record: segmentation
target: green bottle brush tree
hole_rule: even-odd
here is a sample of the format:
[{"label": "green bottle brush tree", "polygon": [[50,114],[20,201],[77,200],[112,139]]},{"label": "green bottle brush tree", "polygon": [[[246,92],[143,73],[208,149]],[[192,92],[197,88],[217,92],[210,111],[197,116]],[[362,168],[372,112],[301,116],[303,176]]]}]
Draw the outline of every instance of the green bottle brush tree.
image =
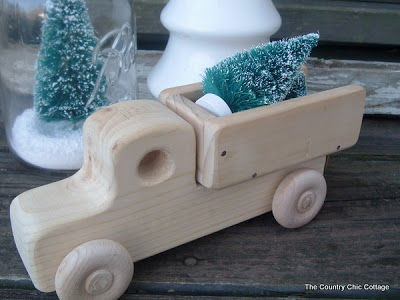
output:
[{"label": "green bottle brush tree", "polygon": [[214,94],[222,98],[233,112],[237,112],[265,105],[270,105],[285,100],[306,95],[307,91],[304,73],[300,71],[300,66],[304,64],[312,49],[318,44],[319,34],[315,33],[311,33],[306,35],[284,40],[273,42],[255,47],[247,51],[239,52],[233,56],[229,57],[212,67],[205,70],[202,81],[204,94]]},{"label": "green bottle brush tree", "polygon": [[88,11],[84,0],[46,0],[46,16],[42,25],[42,32],[41,43],[36,64],[36,73],[33,91],[33,108],[26,109],[16,120],[12,129],[12,147],[20,158],[32,165],[47,169],[55,169],[60,170],[80,168],[83,160],[82,131],[82,125],[84,120],[97,109],[110,103],[106,96],[107,91],[105,79],[100,81],[99,88],[94,91],[103,64],[92,64],[93,53],[98,41],[88,15]]},{"label": "green bottle brush tree", "polygon": [[34,95],[34,107],[40,118],[47,121],[64,120],[75,122],[84,119],[98,108],[110,104],[105,95],[106,91],[105,80],[99,89],[94,100],[86,107],[88,101],[94,88],[101,69],[101,64],[93,65],[92,60],[93,51],[98,41],[94,34],[94,30],[90,22],[85,2],[84,0],[53,0],[47,2],[46,15],[42,28],[42,40],[37,63],[37,73],[35,78]]}]

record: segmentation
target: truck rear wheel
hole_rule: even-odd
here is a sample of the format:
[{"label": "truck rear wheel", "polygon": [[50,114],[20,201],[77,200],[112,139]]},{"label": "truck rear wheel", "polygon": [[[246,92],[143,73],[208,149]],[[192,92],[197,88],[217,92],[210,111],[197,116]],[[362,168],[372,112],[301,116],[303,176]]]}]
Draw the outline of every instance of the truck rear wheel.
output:
[{"label": "truck rear wheel", "polygon": [[57,271],[55,279],[56,292],[60,299],[108,299],[118,299],[128,287],[133,275],[133,264],[132,259],[129,253],[123,246],[116,242],[104,239],[90,241],[79,246],[72,251],[64,258]]},{"label": "truck rear wheel", "polygon": [[284,227],[289,228],[296,228],[304,225],[311,221],[317,214],[323,205],[326,195],[326,182],[322,174],[316,170],[308,169],[299,169],[287,175],[278,187],[275,193],[272,204],[272,211],[276,221]]}]

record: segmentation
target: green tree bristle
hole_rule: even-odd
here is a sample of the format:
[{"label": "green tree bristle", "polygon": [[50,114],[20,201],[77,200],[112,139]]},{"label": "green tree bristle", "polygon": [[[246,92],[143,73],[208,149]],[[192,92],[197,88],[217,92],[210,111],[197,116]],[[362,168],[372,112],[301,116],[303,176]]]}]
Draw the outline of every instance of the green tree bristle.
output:
[{"label": "green tree bristle", "polygon": [[100,107],[110,104],[105,95],[106,91],[105,80],[101,86],[93,102],[87,108],[86,106],[94,87],[102,66],[92,64],[92,55],[97,42],[93,28],[90,22],[85,2],[84,0],[48,0],[46,4],[46,16],[42,28],[42,40],[36,67],[37,73],[35,77],[34,96],[34,107],[41,119],[49,121],[58,120],[67,120],[75,123],[85,118]]},{"label": "green tree bristle", "polygon": [[317,44],[319,36],[316,32],[307,35],[261,45],[227,58],[214,66],[206,69],[202,80],[204,93],[213,93],[224,99],[233,112],[236,112],[253,108],[260,106],[273,104],[294,97],[304,96],[306,92],[305,77],[303,73],[299,71],[301,65],[304,64],[311,51]]},{"label": "green tree bristle", "polygon": [[294,82],[291,89],[287,95],[284,100],[287,100],[300,97],[307,95],[306,77],[304,73],[300,71]]}]

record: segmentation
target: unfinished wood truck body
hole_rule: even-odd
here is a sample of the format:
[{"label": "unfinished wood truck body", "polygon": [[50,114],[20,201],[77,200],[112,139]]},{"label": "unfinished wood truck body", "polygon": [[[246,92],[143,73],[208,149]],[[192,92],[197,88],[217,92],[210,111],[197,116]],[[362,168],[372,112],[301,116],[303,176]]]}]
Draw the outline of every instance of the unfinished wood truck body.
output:
[{"label": "unfinished wood truck body", "polygon": [[134,262],[254,217],[272,210],[278,222],[289,228],[301,226],[311,220],[319,210],[325,198],[326,186],[323,176],[326,155],[352,146],[358,139],[364,108],[365,92],[361,87],[353,85],[318,93],[272,105],[217,118],[192,102],[201,96],[200,84],[196,84],[167,90],[160,95],[160,102],[139,100],[123,102],[104,108],[91,116],[84,125],[84,165],[77,173],[67,179],[25,192],[13,200],[11,207],[11,220],[15,241],[26,268],[37,289],[48,292],[56,290],[61,299],[118,298],[128,286],[132,275]]}]

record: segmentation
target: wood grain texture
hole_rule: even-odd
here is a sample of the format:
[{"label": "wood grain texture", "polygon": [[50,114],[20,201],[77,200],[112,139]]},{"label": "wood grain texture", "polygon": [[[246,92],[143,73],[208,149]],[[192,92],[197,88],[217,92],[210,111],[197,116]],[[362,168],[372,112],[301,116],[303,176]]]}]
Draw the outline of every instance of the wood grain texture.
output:
[{"label": "wood grain texture", "polygon": [[366,90],[367,96],[366,101],[365,114],[377,114],[400,115],[400,72],[397,71],[400,69],[400,63],[378,62],[372,62],[344,60],[327,60],[312,58],[307,63],[309,74],[307,84],[309,92],[312,93],[350,84],[361,84]]},{"label": "wood grain texture", "polygon": [[[84,140],[85,144],[84,163],[82,169],[70,178],[23,193],[11,204],[11,218],[15,241],[28,272],[36,285],[43,291],[54,290],[54,280],[55,272],[64,257],[73,249],[83,243],[94,239],[107,238],[114,240],[110,235],[115,228],[108,227],[107,220],[97,217],[108,211],[112,220],[113,210],[129,205],[128,199],[115,201],[120,197],[142,190],[146,194],[146,188],[169,179],[175,179],[184,186],[194,182],[194,167],[195,145],[193,130],[191,126],[163,105],[153,101],[138,101],[124,102],[103,109],[92,115],[84,125]],[[172,154],[174,158],[174,164],[166,169],[164,164],[157,165],[156,176],[147,177],[140,173],[140,164],[146,154],[156,151]],[[88,240],[84,233],[77,235],[76,230],[81,227],[88,228],[93,221],[92,237]],[[105,227],[103,236],[101,229],[95,226],[100,222]],[[123,221],[123,216],[116,216],[116,223]],[[73,242],[68,247],[63,243],[64,239]],[[58,241],[54,240],[57,231],[59,236]],[[176,158],[185,156],[186,160]],[[54,260],[48,257],[54,255]],[[65,234],[72,234],[68,238]]]},{"label": "wood grain texture", "polygon": [[185,86],[167,89],[160,93],[158,101],[164,104],[180,116],[190,124],[191,124],[195,132],[196,138],[196,180],[203,184],[202,180],[204,172],[204,162],[206,158],[206,151],[207,147],[205,139],[205,127],[208,121],[217,117],[200,106],[193,103],[203,95],[201,83],[196,83]]},{"label": "wood grain texture", "polygon": [[88,300],[92,299],[103,300],[116,300],[124,293],[132,279],[133,271],[133,264],[130,253],[124,247],[117,243],[110,240],[93,240],[79,246],[73,250],[64,258],[57,271],[55,279],[56,290],[58,297],[62,300],[73,300],[77,299]]},{"label": "wood grain texture", "polygon": [[[400,87],[398,83],[400,82],[400,63],[358,61],[350,60],[328,60],[313,58],[309,58],[307,64],[309,74],[308,81],[308,93],[314,93],[352,84],[358,84],[366,88],[367,94],[365,112],[367,114],[377,114],[400,115]],[[147,87],[147,76],[153,67],[161,57],[162,51],[144,51],[138,51],[137,62],[137,81],[138,85],[139,99],[154,99],[154,97],[149,91]],[[18,73],[8,76],[4,80],[10,81],[9,84],[15,89],[23,93],[32,93],[34,70],[33,68],[29,70],[23,69]],[[5,70],[9,69],[13,62],[19,61],[27,55],[35,57],[35,53],[26,49],[18,48],[2,52],[0,56],[0,67]],[[22,109],[18,107],[19,103],[16,103],[18,109]]]},{"label": "wood grain texture", "polygon": [[[281,0],[273,2],[281,16],[283,22],[280,30],[271,37],[275,39],[280,39],[312,32],[319,31],[323,42],[380,44],[389,45],[400,45],[400,38],[398,37],[397,30],[400,25],[400,6],[398,1],[343,1],[315,0]],[[160,35],[167,36],[168,32],[162,25],[160,21],[160,13],[167,0],[134,0],[135,9],[138,16],[138,30],[139,34],[148,36],[149,38],[153,35],[159,39]]]},{"label": "wood grain texture", "polygon": [[[237,113],[223,117],[212,119],[209,126],[205,131],[205,140],[211,141],[205,151],[209,155],[204,162],[202,184],[215,188],[222,188],[242,181],[254,175],[262,175],[276,170],[280,167],[298,163],[301,161],[332,153],[353,146],[358,139],[361,124],[364,110],[365,92],[360,86],[347,86],[326,91],[278,103],[269,107],[262,107]],[[220,156],[226,150],[226,156]],[[224,174],[232,174],[228,177]]]},{"label": "wood grain texture", "polygon": [[[187,295],[194,298],[231,297],[242,295],[253,297],[271,296],[275,297],[300,296],[376,298],[395,299],[400,296],[400,258],[399,254],[400,234],[400,200],[399,187],[400,167],[400,124],[397,120],[365,117],[359,140],[355,147],[333,155],[325,176],[328,184],[327,200],[315,220],[303,228],[292,230],[283,229],[269,213],[214,234],[135,263],[135,276],[123,299],[140,299],[144,295],[150,299],[157,297],[165,299]],[[7,147],[3,145],[0,149],[0,241],[0,266],[1,298],[22,299],[57,299],[54,293],[46,294],[35,291],[14,245],[9,218],[9,204],[14,197],[28,188],[56,181],[68,175],[44,175],[15,161]],[[317,284],[321,282],[379,282],[389,284],[391,288],[389,292],[355,291],[344,294],[340,292],[307,292],[303,285],[308,282]],[[0,136],[0,144],[5,145],[4,136]]]},{"label": "wood grain texture", "polygon": [[327,187],[326,186],[326,182],[322,174],[314,170],[308,169],[298,169],[287,175],[278,187],[274,195],[272,206],[272,212],[276,221],[285,228],[298,228],[310,222],[317,214],[320,210],[325,200]]},{"label": "wood grain texture", "polygon": [[170,89],[161,94],[160,100],[190,123],[195,128],[197,139],[197,169],[196,180],[208,188],[219,189],[248,180],[253,176],[260,176],[300,162],[348,148],[354,145],[358,138],[364,110],[365,92],[361,86],[346,86],[267,106],[241,112],[217,118],[200,107],[196,107],[186,96],[187,92],[193,94],[196,88],[200,89],[201,85],[194,84],[187,86]]},{"label": "wood grain texture", "polygon": [[[359,140],[354,147],[332,155],[325,177],[328,185],[327,199],[321,211],[315,219],[305,227],[293,230],[282,228],[269,213],[195,241],[135,263],[135,274],[132,282],[122,299],[233,299],[237,297],[299,297],[385,299],[400,299],[400,222],[400,135],[400,121],[394,118],[373,117],[366,115],[363,121]],[[0,124],[0,299],[57,299],[56,293],[41,293],[34,288],[16,249],[11,231],[9,209],[11,200],[26,190],[68,177],[73,172],[46,172],[28,167],[16,160],[6,145],[3,123]],[[395,91],[398,81],[398,64],[375,62],[325,60],[311,59],[308,64],[310,72],[309,82],[317,75],[317,80],[308,87],[311,92],[328,89],[351,83],[356,80],[366,88],[368,94],[366,106],[369,113],[380,113],[380,107],[371,107],[371,101],[388,101],[398,95]],[[362,291],[321,291],[311,292],[305,290],[305,283],[318,284],[322,282],[337,283],[361,283],[368,282],[390,284],[390,290],[386,292]],[[146,86],[146,75],[160,56],[160,51],[139,51],[138,65],[139,98],[151,98]],[[382,102],[382,108],[392,106]],[[372,89],[375,85],[386,89]]]},{"label": "wood grain texture", "polygon": [[[365,108],[365,114],[400,115],[400,87],[398,83],[400,82],[400,63],[358,61],[350,60],[327,60],[314,58],[310,58],[307,62],[309,76],[307,80],[308,90],[309,94],[353,84],[358,84],[364,87],[367,93]],[[158,51],[139,51],[139,55],[138,62],[142,62],[139,68],[139,90],[142,94],[144,99],[153,99],[153,97],[147,90],[146,82],[145,78],[141,77],[148,73],[160,57],[162,52]]]},{"label": "wood grain texture", "polygon": [[[134,262],[254,217],[271,210],[273,195],[277,186],[288,173],[299,168],[310,168],[322,173],[325,163],[325,156],[309,160],[222,190],[209,190],[195,182],[195,140],[193,128],[160,102],[136,100],[123,102],[104,108],[89,117],[84,126],[84,165],[77,173],[69,178],[25,192],[13,200],[10,210],[11,221],[15,242],[25,266],[36,287],[43,291],[53,291],[56,272],[65,256],[76,247],[91,240],[106,239],[116,241],[128,250]],[[242,200],[246,194],[248,199]]]}]

